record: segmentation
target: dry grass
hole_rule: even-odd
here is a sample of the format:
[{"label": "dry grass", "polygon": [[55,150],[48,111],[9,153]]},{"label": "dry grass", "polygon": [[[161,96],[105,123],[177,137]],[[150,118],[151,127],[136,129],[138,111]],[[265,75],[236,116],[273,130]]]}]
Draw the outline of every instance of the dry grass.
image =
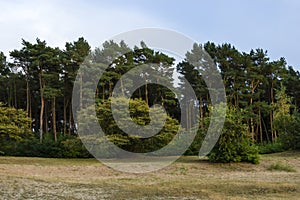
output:
[{"label": "dry grass", "polygon": [[[297,199],[300,195],[300,152],[285,152],[287,153],[272,154],[263,156],[261,164],[257,165],[242,163],[229,164],[209,163],[196,157],[183,157],[175,163],[161,170],[146,174],[132,174],[115,171],[101,164],[96,159],[56,159],[34,158],[8,157],[0,157],[0,199]],[[281,163],[293,167],[296,171],[292,172],[278,171],[271,171],[267,168],[277,163]]]}]

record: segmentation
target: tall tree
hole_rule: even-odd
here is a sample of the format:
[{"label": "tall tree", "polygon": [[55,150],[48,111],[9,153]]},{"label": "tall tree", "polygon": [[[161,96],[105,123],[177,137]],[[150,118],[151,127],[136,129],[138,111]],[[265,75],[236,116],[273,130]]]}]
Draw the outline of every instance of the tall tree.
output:
[{"label": "tall tree", "polygon": [[[55,142],[57,139],[57,128],[56,123],[57,125],[56,114],[56,101],[58,97],[62,96],[62,83],[60,75],[62,72],[62,65],[60,64],[62,52],[57,48],[54,49],[51,49],[51,60],[49,60],[49,68],[48,66],[43,75],[43,77],[45,82],[44,93],[46,99],[50,99],[51,101],[51,110],[52,124],[51,129],[53,133],[54,139]],[[47,122],[49,120],[46,120],[46,124]]]},{"label": "tall tree", "polygon": [[75,79],[79,68],[81,64],[89,53],[91,48],[87,41],[81,36],[78,40],[71,43],[67,42],[65,46],[65,50],[63,51],[62,60],[61,59],[63,69],[62,70],[62,78],[64,83],[63,92],[64,99],[63,102],[63,128],[64,136],[67,132],[67,128],[69,135],[74,132],[75,127],[74,124],[72,110],[72,90]]}]

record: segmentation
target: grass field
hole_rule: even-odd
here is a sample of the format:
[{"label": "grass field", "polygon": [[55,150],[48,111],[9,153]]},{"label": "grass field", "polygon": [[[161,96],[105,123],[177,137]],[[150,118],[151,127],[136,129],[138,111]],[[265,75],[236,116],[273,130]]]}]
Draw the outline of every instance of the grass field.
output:
[{"label": "grass field", "polygon": [[0,199],[300,199],[300,152],[285,152],[275,154],[263,155],[260,165],[255,165],[243,163],[228,164],[214,163],[210,163],[204,160],[200,160],[196,157],[183,157],[171,165],[161,170],[155,172],[144,174],[132,174],[115,171],[103,165],[94,159],[58,159],[36,158],[10,157],[0,157]]}]

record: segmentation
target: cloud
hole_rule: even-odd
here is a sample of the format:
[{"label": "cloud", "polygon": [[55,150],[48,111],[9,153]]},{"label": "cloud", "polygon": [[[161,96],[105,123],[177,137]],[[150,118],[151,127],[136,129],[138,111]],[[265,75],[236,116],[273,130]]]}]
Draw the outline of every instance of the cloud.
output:
[{"label": "cloud", "polygon": [[49,45],[54,46],[64,47],[65,42],[71,42],[82,36],[94,47],[99,45],[105,40],[121,32],[143,27],[163,27],[166,25],[162,20],[148,14],[135,7],[122,7],[107,3],[92,2],[86,1],[41,1],[34,0],[30,1],[0,1],[1,10],[0,17],[1,36],[0,41],[0,51],[4,51],[8,57],[8,52],[21,47],[21,38],[33,42],[37,37],[43,40],[46,40]]}]

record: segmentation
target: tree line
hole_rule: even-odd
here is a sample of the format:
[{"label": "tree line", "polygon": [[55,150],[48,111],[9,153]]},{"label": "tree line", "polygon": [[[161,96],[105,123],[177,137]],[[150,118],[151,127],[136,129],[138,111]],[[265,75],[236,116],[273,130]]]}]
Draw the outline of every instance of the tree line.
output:
[{"label": "tree line", "polygon": [[[210,56],[218,68],[224,83],[227,101],[228,113],[222,135],[211,156],[212,160],[218,160],[216,155],[223,148],[223,154],[228,145],[222,147],[222,141],[229,145],[232,137],[244,138],[243,146],[254,146],[279,145],[281,149],[299,149],[300,145],[299,115],[298,115],[300,91],[300,73],[289,66],[284,58],[272,61],[265,50],[261,49],[252,50],[248,53],[239,51],[230,44],[217,45],[211,42],[203,44],[195,44],[182,61],[175,65],[175,59],[171,56],[149,48],[145,43],[141,42],[140,47],[129,48],[125,42],[106,41],[101,48],[96,48],[92,51],[90,46],[84,38],[80,38],[76,41],[66,43],[64,49],[50,47],[45,41],[38,39],[33,43],[22,39],[22,48],[10,52],[10,60],[1,52],[0,57],[0,100],[2,109],[13,108],[18,112],[23,112],[22,118],[26,119],[26,126],[14,124],[21,129],[25,127],[28,134],[27,144],[19,145],[20,141],[14,138],[15,131],[6,126],[1,116],[1,143],[11,150],[0,150],[6,153],[21,146],[25,148],[31,148],[28,141],[34,142],[41,150],[44,144],[51,143],[54,147],[59,144],[63,144],[65,149],[71,146],[78,148],[80,152],[84,152],[82,145],[78,139],[77,126],[74,122],[72,110],[72,90],[77,73],[86,56],[91,56],[91,62],[105,64],[106,68],[99,81],[95,93],[97,101],[97,110],[99,121],[113,141],[120,146],[131,151],[141,152],[150,151],[157,149],[169,142],[175,134],[174,130],[178,129],[181,115],[186,115],[187,120],[191,110],[181,114],[178,98],[169,89],[158,84],[164,82],[174,83],[174,73],[179,74],[179,80],[185,78],[191,85],[196,95],[198,100],[193,109],[198,109],[200,114],[199,125],[199,132],[194,142],[187,152],[194,155],[202,141],[208,126],[211,110],[211,104],[210,95],[200,69],[192,64],[201,58],[201,51],[205,50]],[[120,94],[126,94],[126,83],[122,81],[122,75],[137,66],[146,64],[163,74],[151,82],[147,81],[147,73],[140,72],[140,77],[145,80],[145,84],[134,92],[131,98],[131,116],[137,124],[144,125],[149,123],[148,109],[152,106],[158,104],[164,107],[169,117],[165,129],[153,139],[146,141],[128,137],[116,125],[109,110],[113,91],[118,81],[120,81]],[[192,124],[184,124],[182,128],[188,128]],[[179,81],[178,85],[184,89],[183,83]],[[3,111],[3,116],[9,115],[9,112]],[[21,133],[19,138],[26,138]],[[235,149],[237,155],[240,149]]]}]

